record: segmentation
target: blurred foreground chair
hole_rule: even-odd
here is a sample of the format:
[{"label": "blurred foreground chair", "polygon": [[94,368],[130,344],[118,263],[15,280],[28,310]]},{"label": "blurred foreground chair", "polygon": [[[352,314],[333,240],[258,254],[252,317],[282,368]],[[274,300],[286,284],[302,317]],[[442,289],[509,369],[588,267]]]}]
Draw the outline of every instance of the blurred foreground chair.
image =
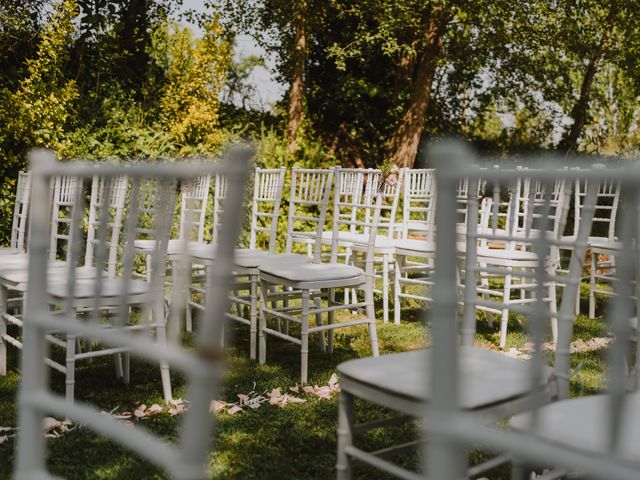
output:
[{"label": "blurred foreground chair", "polygon": [[[50,478],[46,471],[46,440],[42,433],[42,419],[48,415],[60,415],[82,424],[134,451],[165,470],[175,479],[205,479],[211,445],[212,417],[209,410],[221,373],[223,355],[217,348],[220,330],[227,307],[227,291],[232,283],[233,253],[240,224],[243,186],[251,150],[239,147],[229,153],[229,160],[222,165],[200,164],[184,164],[114,166],[58,163],[46,152],[33,152],[32,157],[34,207],[32,213],[29,253],[29,287],[24,318],[23,371],[18,401],[20,434],[18,440],[15,479]],[[165,215],[159,215],[151,230],[162,237],[160,251],[152,261],[155,273],[159,271],[168,240],[168,228],[173,210],[171,185],[179,181],[191,181],[201,174],[213,174],[223,171],[231,187],[227,201],[230,206],[217,246],[218,252],[216,268],[210,270],[207,312],[194,351],[186,351],[170,335],[168,344],[156,342],[147,335],[125,327],[130,321],[131,297],[144,296],[141,300],[149,309],[164,308],[164,278],[160,277],[143,290],[137,287],[148,284],[130,279],[133,268],[135,228],[138,219],[139,193],[149,177],[157,179],[159,202]],[[115,351],[128,351],[139,357],[166,365],[170,363],[182,370],[189,384],[189,410],[185,417],[177,445],[171,445],[141,429],[131,428],[87,405],[71,402],[50,392],[47,386],[46,337],[52,330],[95,340]],[[126,174],[131,180],[130,204],[126,222],[122,272],[116,279],[97,277],[88,282],[76,277],[76,262],[69,261],[69,275],[63,284],[51,284],[47,268],[49,219],[48,180],[64,173],[84,180],[96,176],[111,178]],[[91,316],[87,319],[78,316],[74,308],[79,298],[95,312],[102,306],[112,307],[109,325]],[[51,310],[51,295],[56,301],[58,291],[65,296],[61,310]],[[77,245],[72,234],[72,260],[77,257]],[[146,315],[138,325],[145,327]],[[99,241],[95,252],[104,248]],[[172,315],[184,314],[173,309]]]},{"label": "blurred foreground chair", "polygon": [[[525,362],[497,351],[473,346],[478,305],[503,307],[501,300],[484,300],[479,294],[477,276],[483,269],[477,261],[478,245],[493,235],[477,227],[478,207],[477,185],[487,174],[469,161],[470,153],[458,145],[442,144],[431,148],[431,158],[437,168],[437,184],[435,281],[433,288],[433,302],[428,314],[432,332],[432,345],[428,349],[349,361],[338,366],[340,385],[337,470],[339,480],[351,479],[353,463],[362,462],[400,478],[409,479],[424,478],[425,473],[414,473],[386,459],[394,454],[417,448],[425,442],[428,447],[430,479],[446,480],[477,476],[510,460],[509,454],[500,454],[468,469],[465,452],[456,450],[454,454],[442,449],[449,443],[443,432],[450,432],[459,416],[473,415],[481,425],[490,424],[549,401],[557,394],[558,378],[567,379],[568,366],[561,362],[556,364],[555,371],[544,369],[533,379],[527,375],[542,359],[537,351],[532,362]],[[545,282],[552,280],[546,262],[549,252],[559,241],[544,233],[548,228],[553,188],[552,169],[528,174],[546,185],[538,199],[544,206],[535,219],[530,207],[531,235],[538,239],[534,253],[537,266],[525,275],[537,280],[533,296],[537,301],[510,307],[539,320],[533,334],[538,341],[544,336],[544,322],[555,316],[546,300]],[[423,420],[425,439],[370,452],[356,446],[353,437],[365,432],[414,419]],[[356,425],[354,408],[356,397],[383,406],[401,415]],[[579,260],[584,251],[591,220],[586,207],[570,271],[569,289],[577,289],[582,264]],[[466,248],[457,242],[460,231],[456,223],[460,203],[455,189],[463,177],[468,177],[467,221]],[[523,172],[515,170],[499,170],[491,174],[502,180],[515,181]],[[491,267],[492,272],[505,274],[508,268]],[[562,309],[573,309],[573,296]],[[562,334],[571,337],[570,327],[561,329]],[[464,299],[464,313],[460,317],[460,303]],[[445,463],[451,470],[437,470]],[[463,286],[461,296],[459,287],[461,274]],[[451,414],[441,418],[441,410]]]}]

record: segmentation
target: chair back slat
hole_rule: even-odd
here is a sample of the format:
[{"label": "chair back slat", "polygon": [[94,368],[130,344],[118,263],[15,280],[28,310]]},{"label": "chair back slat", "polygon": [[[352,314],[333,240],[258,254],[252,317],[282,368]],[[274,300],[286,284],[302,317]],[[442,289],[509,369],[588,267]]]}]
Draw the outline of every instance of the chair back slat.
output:
[{"label": "chair back slat", "polygon": [[[286,168],[274,169],[268,169],[256,168],[254,176],[254,187],[251,214],[251,218],[250,241],[249,248],[253,249],[257,248],[258,238],[258,231],[265,231],[269,232],[268,238],[266,244],[266,249],[270,252],[274,252],[276,247],[278,219],[283,190],[286,171]],[[268,218],[264,221],[260,218]]]}]

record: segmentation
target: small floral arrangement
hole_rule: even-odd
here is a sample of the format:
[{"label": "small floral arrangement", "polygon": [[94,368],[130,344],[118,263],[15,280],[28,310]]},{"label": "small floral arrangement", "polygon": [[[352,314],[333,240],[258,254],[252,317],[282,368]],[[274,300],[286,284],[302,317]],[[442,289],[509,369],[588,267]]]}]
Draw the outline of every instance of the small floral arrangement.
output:
[{"label": "small floral arrangement", "polygon": [[379,191],[383,192],[386,186],[392,187],[396,185],[399,179],[399,175],[400,171],[398,165],[389,158],[386,158],[383,162],[379,167],[381,174],[381,180],[379,184]]}]

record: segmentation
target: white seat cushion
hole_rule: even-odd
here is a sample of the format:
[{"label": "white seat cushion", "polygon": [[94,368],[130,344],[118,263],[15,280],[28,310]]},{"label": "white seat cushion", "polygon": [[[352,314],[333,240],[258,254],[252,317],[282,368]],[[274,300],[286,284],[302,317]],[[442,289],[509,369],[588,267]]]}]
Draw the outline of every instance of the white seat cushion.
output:
[{"label": "white seat cushion", "polygon": [[266,262],[259,267],[260,272],[294,282],[317,282],[346,279],[351,279],[359,277],[364,277],[364,271],[360,268],[349,265],[332,263],[316,263],[280,262],[277,258],[272,261]]},{"label": "white seat cushion", "polygon": [[[611,397],[607,395],[594,395],[551,403],[537,410],[537,423],[535,435],[542,438],[547,442],[589,452],[600,453],[606,453],[610,445],[607,432],[611,431],[608,416],[610,408]],[[640,450],[638,446],[640,442],[640,393],[635,393],[625,396],[626,400],[622,406],[620,432],[618,451],[621,458],[633,462],[640,463]],[[527,430],[531,419],[530,414],[520,414],[512,418],[509,423],[512,428],[519,430]]]},{"label": "white seat cushion", "polygon": [[[369,236],[361,233],[353,233],[340,231],[338,236],[339,242],[350,243],[363,247],[366,247],[369,240]],[[392,251],[395,249],[394,240],[388,237],[380,235],[376,235],[375,246],[376,250],[387,250]],[[327,243],[332,241],[333,233],[332,231],[326,231],[322,233],[323,242]]]},{"label": "white seat cushion", "polygon": [[[50,265],[47,271],[47,277],[50,282],[57,282],[66,283],[66,279],[68,276],[68,266],[59,261]],[[8,270],[0,273],[0,277],[3,281],[17,285],[22,284],[27,284],[29,273],[27,269],[16,269],[14,270]],[[75,271],[76,278],[83,279],[89,279],[96,278],[97,270],[95,267],[77,267]],[[103,276],[106,276],[107,272],[103,272]]]},{"label": "white seat cushion", "polygon": [[425,253],[435,253],[435,243],[422,239],[394,239],[393,242],[396,248],[396,251],[408,252]]},{"label": "white seat cushion", "polygon": [[[522,397],[530,391],[529,376],[530,365],[524,361],[512,358],[497,352],[479,348],[464,347],[460,348],[460,400],[463,408],[472,410],[490,406],[494,404]],[[430,397],[431,353],[429,349],[412,351],[346,361],[338,366],[339,377],[385,391],[388,394],[419,402],[428,401]],[[540,387],[547,384],[551,372],[545,370]]]},{"label": "white seat cushion", "polygon": [[309,263],[313,261],[311,258],[304,255],[291,253],[275,254],[260,250],[244,249],[239,249],[235,251],[235,256],[234,261],[236,265],[246,268],[257,268],[266,262],[272,262],[285,263],[289,264],[294,263],[298,264],[303,263]]},{"label": "white seat cushion", "polygon": [[478,257],[487,258],[493,258],[506,260],[523,261],[536,261],[538,257],[537,253],[521,250],[505,249],[495,248],[478,248],[476,252]]},{"label": "white seat cushion", "polygon": [[[106,298],[114,298],[120,296],[124,287],[125,280],[120,278],[111,279],[105,278],[102,282],[100,293],[101,297]],[[96,292],[96,278],[91,279],[77,279],[74,290],[74,298],[83,299],[94,297]],[[129,296],[142,294],[149,291],[150,284],[145,281],[137,280],[128,280],[126,285]],[[61,279],[61,281],[50,283],[47,290],[50,295],[57,298],[66,298],[68,293],[68,283]]]},{"label": "white seat cushion", "polygon": [[[150,252],[154,251],[157,247],[158,241],[153,239],[147,240],[139,239],[134,241],[134,246],[137,251]],[[184,245],[184,240],[178,239],[169,239],[167,247],[167,255],[177,255],[181,253]],[[188,241],[187,244],[189,251],[196,246],[201,244],[197,242],[192,241]]]}]

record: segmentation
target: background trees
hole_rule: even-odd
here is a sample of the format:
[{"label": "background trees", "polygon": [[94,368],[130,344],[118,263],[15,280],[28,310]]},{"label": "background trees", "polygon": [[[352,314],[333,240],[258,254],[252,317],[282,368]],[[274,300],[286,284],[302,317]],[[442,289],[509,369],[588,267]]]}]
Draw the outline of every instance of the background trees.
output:
[{"label": "background trees", "polygon": [[[194,13],[205,33],[198,38],[177,22],[179,2],[167,0],[5,0],[0,3],[0,155],[4,177],[11,178],[22,165],[25,149],[33,145],[53,146],[62,156],[163,155],[215,152],[225,140],[239,133],[260,137],[263,127],[273,128],[268,145],[277,137],[281,158],[333,158],[347,165],[373,166],[388,158],[407,167],[420,160],[420,144],[434,136],[456,134],[465,136],[486,150],[515,151],[542,147],[570,151],[634,152],[638,145],[640,27],[633,17],[640,8],[640,0],[530,0],[515,3],[504,0],[291,0],[208,0],[206,9]],[[232,61],[233,37],[240,32],[253,36],[272,58],[277,77],[289,90],[272,114],[255,111],[246,82],[251,67],[262,64],[259,59]]]}]

